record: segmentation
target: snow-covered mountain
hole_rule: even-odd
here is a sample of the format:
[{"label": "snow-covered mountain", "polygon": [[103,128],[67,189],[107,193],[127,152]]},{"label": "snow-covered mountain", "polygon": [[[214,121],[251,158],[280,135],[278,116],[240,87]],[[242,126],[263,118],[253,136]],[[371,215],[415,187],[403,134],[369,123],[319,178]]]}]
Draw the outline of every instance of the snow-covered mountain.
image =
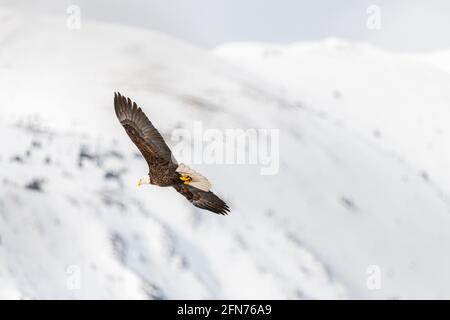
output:
[{"label": "snow-covered mountain", "polygon": [[[83,20],[81,30],[69,30],[64,19],[24,14],[0,9],[0,175],[0,298],[291,298],[450,298],[450,259],[446,254],[450,246],[450,210],[446,189],[450,186],[445,164],[447,134],[444,125],[449,113],[445,112],[447,74],[439,69],[369,47],[325,43],[297,45],[303,56],[286,49],[250,45],[252,53],[239,46],[223,46],[215,54],[156,32]],[[214,191],[225,199],[232,208],[231,216],[221,217],[195,208],[173,190],[153,187],[137,188],[136,183],[148,168],[116,120],[112,104],[114,90],[135,99],[172,146],[171,132],[177,128],[192,129],[194,121],[201,121],[206,128],[263,128],[280,130],[280,171],[274,176],[262,176],[257,165],[191,165],[211,179]],[[381,289],[372,291],[367,287],[368,267],[374,265],[381,269]],[[433,127],[435,135],[423,136],[408,133]],[[423,153],[427,141],[434,143],[428,154]]]},{"label": "snow-covered mountain", "polygon": [[217,54],[272,81],[294,96],[302,98],[305,103],[312,106],[321,113],[338,121],[377,143],[381,147],[395,154],[413,165],[437,183],[450,191],[450,148],[448,144],[450,137],[447,127],[450,116],[450,75],[447,71],[450,59],[449,52],[422,54],[400,54],[383,51],[366,44],[353,44],[340,40],[330,39],[321,43],[302,43],[287,45],[271,45],[254,43],[226,44],[216,49]]}]

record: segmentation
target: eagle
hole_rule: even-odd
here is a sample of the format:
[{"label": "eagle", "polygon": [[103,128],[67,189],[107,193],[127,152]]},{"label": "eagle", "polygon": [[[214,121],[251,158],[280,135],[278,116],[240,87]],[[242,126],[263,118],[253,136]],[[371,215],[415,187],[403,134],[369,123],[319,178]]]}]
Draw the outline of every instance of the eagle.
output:
[{"label": "eagle", "polygon": [[138,185],[149,184],[156,185],[162,187],[172,187],[186,198],[195,206],[199,208],[208,210],[217,214],[226,215],[231,211],[228,205],[211,191],[210,192],[211,185],[207,178],[182,163],[178,164],[171,151],[161,135],[144,113],[140,107],[134,102],[118,93],[114,93],[114,105],[116,116],[130,138],[139,150],[149,166],[149,173],[139,180]]}]

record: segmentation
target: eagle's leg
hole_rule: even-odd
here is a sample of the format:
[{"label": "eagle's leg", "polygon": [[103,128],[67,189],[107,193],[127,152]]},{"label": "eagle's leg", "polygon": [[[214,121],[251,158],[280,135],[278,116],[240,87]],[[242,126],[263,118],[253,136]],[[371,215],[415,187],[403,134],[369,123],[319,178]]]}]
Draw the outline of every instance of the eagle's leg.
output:
[{"label": "eagle's leg", "polygon": [[180,181],[181,179],[184,183],[185,184],[189,184],[192,180],[192,178],[190,176],[186,175],[181,175],[180,177]]}]

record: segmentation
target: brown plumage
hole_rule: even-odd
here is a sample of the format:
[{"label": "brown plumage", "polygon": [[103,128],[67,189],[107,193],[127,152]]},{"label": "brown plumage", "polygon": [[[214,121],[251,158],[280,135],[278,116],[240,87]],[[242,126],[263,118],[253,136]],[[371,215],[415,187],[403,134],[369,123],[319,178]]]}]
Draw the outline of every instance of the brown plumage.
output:
[{"label": "brown plumage", "polygon": [[[199,189],[191,184],[192,177],[180,174],[177,170],[178,164],[171,151],[158,131],[138,106],[128,98],[123,97],[120,93],[115,93],[114,100],[114,104],[116,115],[129,137],[137,147],[147,162],[149,169],[148,175],[150,183],[156,185],[164,187],[171,186],[185,197],[194,205],[200,208],[208,210],[218,214],[226,215],[229,211],[228,205],[212,192]],[[182,180],[182,176],[187,177],[190,181]]]}]

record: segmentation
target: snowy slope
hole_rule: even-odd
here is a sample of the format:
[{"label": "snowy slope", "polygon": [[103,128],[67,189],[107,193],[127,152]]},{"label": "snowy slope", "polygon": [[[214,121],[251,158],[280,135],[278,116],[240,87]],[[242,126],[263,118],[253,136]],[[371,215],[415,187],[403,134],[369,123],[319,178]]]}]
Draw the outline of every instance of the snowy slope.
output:
[{"label": "snowy slope", "polygon": [[308,105],[354,129],[368,138],[373,137],[380,146],[395,153],[413,165],[448,190],[450,189],[450,148],[448,144],[450,133],[447,129],[450,116],[450,75],[445,70],[445,61],[450,61],[450,56],[446,52],[431,54],[398,54],[378,49],[366,44],[353,44],[340,40],[330,39],[324,42],[308,43],[296,43],[289,45],[270,45],[253,43],[243,44],[227,44],[215,49],[218,54],[273,81],[295,97],[300,97]]},{"label": "snowy slope", "polygon": [[[363,132],[363,127],[350,126],[352,114],[325,114],[328,104],[319,97],[323,82],[304,79],[304,92],[292,92],[273,79],[226,62],[210,53],[162,34],[120,26],[83,21],[82,30],[68,31],[63,19],[24,15],[0,9],[0,143],[2,147],[0,155],[0,298],[325,298],[450,298],[450,258],[446,255],[450,242],[450,214],[446,194],[423,174],[415,161],[401,157],[395,144],[383,144]],[[230,203],[232,215],[221,217],[194,208],[172,190],[148,186],[138,189],[135,183],[148,169],[116,121],[112,106],[112,93],[117,90],[134,98],[143,108],[172,146],[171,131],[180,127],[190,129],[196,119],[208,128],[280,128],[280,172],[273,176],[262,176],[256,165],[192,165],[212,181],[213,190]],[[382,269],[382,289],[367,290],[367,267],[376,264]],[[363,95],[364,85],[356,89],[349,85],[344,97]],[[80,272],[80,288],[72,287],[73,270]],[[418,91],[411,91],[419,100],[429,97]],[[328,68],[317,69],[318,75],[327,76]]]},{"label": "snowy slope", "polygon": [[418,53],[408,54],[409,58],[414,59],[418,60],[417,61],[425,63],[443,70],[447,72],[450,72],[450,50],[442,50],[438,51],[423,53]]},{"label": "snowy slope", "polygon": [[[321,117],[345,127],[360,135],[364,140],[397,159],[412,171],[402,178],[406,184],[411,183],[409,174],[421,177],[448,208],[450,185],[450,154],[448,125],[450,118],[450,76],[448,72],[449,56],[447,51],[429,54],[397,54],[381,50],[366,44],[353,44],[334,38],[323,42],[282,45],[255,43],[237,43],[225,44],[215,49],[216,54],[248,71],[259,75],[284,90],[286,96],[302,99],[304,107],[313,109]],[[414,270],[420,265],[427,265],[431,270],[411,280],[410,284],[427,281],[434,276],[448,284],[448,272],[443,270],[439,272],[432,271],[447,259],[443,256],[432,261],[423,256],[419,264],[412,262],[407,269]],[[406,213],[407,225],[434,223],[436,208],[427,205],[420,209],[423,218],[414,219],[407,215],[415,209],[410,199],[405,199],[402,207],[397,209]],[[435,239],[423,248],[443,253],[449,242],[436,235],[434,227],[421,225],[425,237],[414,238],[423,241],[430,237]],[[397,198],[402,191],[388,186],[379,195],[379,200],[386,203],[385,192],[389,191]],[[398,219],[392,211],[379,212],[376,204],[370,208],[394,221]],[[405,237],[404,248],[418,248],[411,238]],[[425,292],[413,296],[428,297]],[[418,196],[423,196],[422,192],[416,190]],[[386,274],[396,274],[395,270]],[[383,231],[378,229],[380,236]]]}]

